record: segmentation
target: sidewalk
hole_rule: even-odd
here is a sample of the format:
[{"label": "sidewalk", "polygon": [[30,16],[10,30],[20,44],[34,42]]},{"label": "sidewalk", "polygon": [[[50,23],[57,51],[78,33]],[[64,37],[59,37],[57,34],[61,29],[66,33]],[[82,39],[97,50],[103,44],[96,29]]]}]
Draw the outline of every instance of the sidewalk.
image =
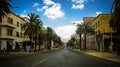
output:
[{"label": "sidewalk", "polygon": [[13,55],[28,55],[37,53],[41,53],[51,51],[59,50],[61,48],[53,48],[50,50],[46,50],[46,49],[41,51],[33,52],[35,51],[29,52],[24,51],[16,52],[10,52],[7,54],[8,53],[5,54],[1,54],[0,52],[0,57]]},{"label": "sidewalk", "polygon": [[74,49],[74,51],[80,52],[86,54],[94,56],[101,59],[107,60],[113,62],[120,63],[120,56],[116,56],[118,55],[115,53],[102,52],[100,52],[92,50],[86,50],[86,52],[82,51],[81,51],[78,49]]}]

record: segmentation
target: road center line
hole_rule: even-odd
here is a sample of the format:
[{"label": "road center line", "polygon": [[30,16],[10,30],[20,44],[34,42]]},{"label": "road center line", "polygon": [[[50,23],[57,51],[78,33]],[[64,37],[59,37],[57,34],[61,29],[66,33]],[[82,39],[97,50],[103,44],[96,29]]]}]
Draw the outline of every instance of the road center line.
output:
[{"label": "road center line", "polygon": [[38,62],[37,62],[31,66],[33,67],[37,66],[37,65],[46,61],[50,58],[56,56],[58,54],[54,54],[54,55],[47,57],[43,59]]}]

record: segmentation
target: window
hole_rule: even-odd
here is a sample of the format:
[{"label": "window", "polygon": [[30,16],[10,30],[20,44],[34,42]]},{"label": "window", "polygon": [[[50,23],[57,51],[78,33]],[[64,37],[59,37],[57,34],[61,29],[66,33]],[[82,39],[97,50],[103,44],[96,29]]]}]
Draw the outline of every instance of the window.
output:
[{"label": "window", "polygon": [[9,29],[7,29],[7,34],[8,36],[12,36],[13,31]]},{"label": "window", "polygon": [[20,37],[22,37],[22,33],[20,33]]},{"label": "window", "polygon": [[98,28],[100,26],[100,22],[98,20]]},{"label": "window", "polygon": [[13,24],[13,19],[9,17],[8,18],[8,23]]},{"label": "window", "polygon": [[21,22],[21,26],[22,28],[22,24]]},{"label": "window", "polygon": [[93,25],[93,28],[95,28],[95,25]]},{"label": "window", "polygon": [[17,22],[16,26],[19,27],[19,22]]},{"label": "window", "polygon": [[96,24],[96,29],[97,27],[97,22]]},{"label": "window", "polygon": [[19,37],[19,32],[16,32],[16,37]]}]

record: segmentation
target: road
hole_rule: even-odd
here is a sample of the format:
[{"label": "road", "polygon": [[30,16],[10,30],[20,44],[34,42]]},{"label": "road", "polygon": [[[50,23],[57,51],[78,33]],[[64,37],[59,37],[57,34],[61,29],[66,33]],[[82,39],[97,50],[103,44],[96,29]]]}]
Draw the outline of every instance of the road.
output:
[{"label": "road", "polygon": [[17,55],[4,57],[0,57],[0,67],[120,67],[120,64],[115,63],[108,61],[96,58],[95,57],[80,53],[75,52],[68,49],[62,49],[55,51],[51,51],[47,52],[39,53],[27,55]]}]

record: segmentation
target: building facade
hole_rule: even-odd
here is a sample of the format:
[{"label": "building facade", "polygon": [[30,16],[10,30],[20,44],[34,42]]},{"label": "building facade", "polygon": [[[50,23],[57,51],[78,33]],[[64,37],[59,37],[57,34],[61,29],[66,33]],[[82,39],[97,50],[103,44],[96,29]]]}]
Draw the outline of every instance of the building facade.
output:
[{"label": "building facade", "polygon": [[4,17],[0,23],[0,50],[6,50],[4,49],[9,50],[11,50],[20,49],[22,45],[22,41],[27,40],[28,40],[30,39],[24,36],[24,32],[21,28],[24,23],[27,23],[24,19],[17,15],[12,12],[11,12],[6,16]]},{"label": "building facade", "polygon": [[97,50],[103,51],[107,51],[111,50],[113,45],[112,38],[112,33],[116,32],[110,27],[109,22],[111,18],[111,15],[109,14],[102,14],[98,15],[92,22],[92,25],[94,28],[96,40],[95,45],[96,43]]}]

